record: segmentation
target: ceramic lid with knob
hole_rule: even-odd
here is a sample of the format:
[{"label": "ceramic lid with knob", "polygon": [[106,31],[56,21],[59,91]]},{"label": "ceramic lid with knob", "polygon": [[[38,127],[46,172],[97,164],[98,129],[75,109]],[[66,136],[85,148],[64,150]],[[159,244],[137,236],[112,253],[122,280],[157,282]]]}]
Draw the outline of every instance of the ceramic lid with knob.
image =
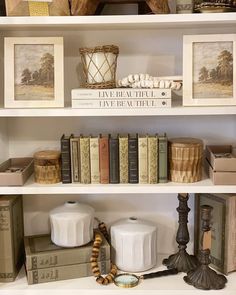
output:
[{"label": "ceramic lid with knob", "polygon": [[148,270],[156,265],[157,253],[157,229],[155,225],[151,222],[133,217],[128,218],[120,220],[111,226],[111,240],[113,261],[115,262],[119,269],[123,271],[136,272]]},{"label": "ceramic lid with knob", "polygon": [[59,246],[66,247],[75,247],[83,245],[88,243],[92,240],[93,236],[94,213],[94,209],[88,205],[84,204],[74,201],[68,201],[62,205],[50,211],[49,216],[50,216],[51,232],[51,239],[53,243]]}]

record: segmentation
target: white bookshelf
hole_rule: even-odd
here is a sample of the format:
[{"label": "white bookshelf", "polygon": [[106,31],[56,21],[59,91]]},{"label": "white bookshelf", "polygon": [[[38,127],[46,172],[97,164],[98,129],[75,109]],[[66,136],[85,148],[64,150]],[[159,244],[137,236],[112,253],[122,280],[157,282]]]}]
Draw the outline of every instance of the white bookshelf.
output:
[{"label": "white bookshelf", "polygon": [[[102,286],[96,283],[94,277],[91,277],[54,282],[32,285],[28,285],[24,269],[22,268],[15,282],[6,284],[0,284],[0,294],[19,295],[23,295],[27,294],[33,295],[50,294],[53,292],[62,295],[68,294],[68,292],[73,295],[79,294],[88,295],[92,295],[96,294],[100,295],[108,295],[112,294],[117,295],[123,294],[136,295],[134,294],[142,295],[146,294],[153,295],[186,295],[202,295],[209,292],[212,295],[222,294],[227,295],[235,295],[236,285],[236,273],[233,273],[228,276],[228,282],[226,285],[225,289],[212,291],[198,290],[184,282],[183,277],[187,274],[183,273],[167,277],[160,277],[156,279],[141,280],[138,286],[128,289],[119,288],[113,284],[106,286]],[[153,272],[166,269],[161,264],[162,259],[168,257],[168,254],[163,254],[158,256],[158,263],[156,268],[152,269]]]},{"label": "white bookshelf", "polygon": [[138,116],[136,117],[145,116],[202,116],[223,115],[221,116],[230,115],[236,115],[236,106],[218,106],[198,107],[200,106],[192,107],[174,106],[170,108],[137,109],[79,109],[67,107],[63,108],[56,108],[34,109],[8,109],[0,108],[0,117],[65,117],[105,117],[110,116],[114,117],[131,116]]},{"label": "white bookshelf", "polygon": [[[169,109],[133,110],[112,109],[106,110],[74,109],[70,108],[70,90],[78,86],[77,68],[79,61],[78,47],[112,43],[120,46],[118,77],[126,76],[130,71],[155,73],[157,68],[159,76],[182,75],[182,37],[186,34],[217,34],[236,33],[236,13],[206,13],[200,14],[141,15],[117,16],[48,17],[0,17],[0,161],[5,160],[10,157],[31,156],[40,149],[59,148],[59,140],[62,133],[87,134],[93,133],[98,134],[102,131],[106,133],[138,132],[161,133],[166,132],[169,137],[186,136],[202,138],[205,144],[225,143],[236,144],[236,106],[184,107],[177,105]],[[26,235],[43,233],[48,230],[48,214],[49,210],[65,201],[72,198],[92,205],[100,218],[109,224],[117,219],[133,214],[155,221],[159,230],[158,253],[169,252],[176,250],[175,236],[177,227],[176,194],[180,192],[197,193],[236,193],[236,186],[215,185],[206,177],[197,183],[185,184],[169,182],[165,184],[149,185],[134,184],[100,185],[65,184],[45,185],[35,184],[32,176],[23,187],[0,187],[1,194],[22,194],[24,198],[25,220]],[[8,37],[43,36],[63,36],[65,51],[65,108],[27,109],[4,109],[3,76],[4,63],[3,40],[4,36]],[[94,295],[101,294],[116,295],[120,294],[175,295],[191,295],[206,294],[206,291],[197,290],[183,282],[183,272],[175,276],[144,281],[134,289],[124,290],[112,285],[106,287],[97,285],[93,277],[28,286],[23,268],[15,283],[0,284],[0,295],[36,295],[45,293]],[[236,273],[228,275],[228,282],[225,289],[218,291],[209,291],[208,294],[236,295]],[[194,200],[191,195],[189,202],[191,209],[189,217],[189,227],[191,240],[188,249],[192,250]],[[157,268],[162,270],[161,259]]]},{"label": "white bookshelf", "polygon": [[65,194],[69,195],[78,194],[124,194],[130,195],[155,194],[178,194],[179,192],[192,193],[235,193],[236,189],[236,185],[213,185],[210,179],[206,177],[202,180],[198,182],[185,184],[179,183],[169,182],[161,184],[92,184],[78,184],[74,183],[70,184],[61,184],[63,183],[56,184],[44,185],[35,183],[32,176],[25,184],[24,186],[17,187],[11,186],[7,186],[1,187],[1,194],[5,194],[9,195],[14,194],[33,195],[58,194],[56,195]]},{"label": "white bookshelf", "polygon": [[123,29],[121,28],[130,29],[138,29],[142,28],[149,29],[156,29],[186,28],[195,28],[199,26],[203,27],[208,26],[218,26],[222,25],[225,27],[229,25],[236,25],[236,20],[235,13],[218,13],[217,14],[208,13],[202,14],[177,14],[155,15],[116,15],[108,16],[110,15],[96,16],[77,16],[69,17],[65,16],[41,17],[5,17],[0,19],[0,26],[6,30],[21,30],[24,28],[29,29],[36,28],[36,29],[40,28],[63,27],[63,29],[72,28],[74,27],[85,30],[96,29]]}]

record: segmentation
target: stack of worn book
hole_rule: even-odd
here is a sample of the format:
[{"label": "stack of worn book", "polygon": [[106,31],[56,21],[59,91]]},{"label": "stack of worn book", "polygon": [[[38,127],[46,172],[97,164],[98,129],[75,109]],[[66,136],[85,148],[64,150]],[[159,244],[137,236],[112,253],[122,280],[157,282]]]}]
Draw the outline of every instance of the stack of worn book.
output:
[{"label": "stack of worn book", "polygon": [[[79,247],[69,248],[63,248],[55,245],[52,242],[49,234],[45,235],[29,236],[25,237],[25,248],[26,260],[25,262],[28,284],[35,284],[70,279],[92,276],[90,261],[93,245],[93,241],[87,244]],[[110,245],[103,236],[103,240],[98,258],[101,274],[105,274],[109,272],[110,268]]]}]

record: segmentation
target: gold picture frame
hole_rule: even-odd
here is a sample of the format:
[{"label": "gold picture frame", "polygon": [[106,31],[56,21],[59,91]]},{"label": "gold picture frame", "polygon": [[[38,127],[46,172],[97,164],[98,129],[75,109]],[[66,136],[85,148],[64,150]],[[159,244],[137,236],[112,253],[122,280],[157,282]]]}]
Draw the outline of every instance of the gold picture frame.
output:
[{"label": "gold picture frame", "polygon": [[4,104],[5,108],[33,108],[64,107],[64,75],[63,52],[63,37],[6,37],[4,41]]},{"label": "gold picture frame", "polygon": [[183,37],[183,106],[199,106],[236,105],[236,34],[211,34],[207,35],[189,35]]}]

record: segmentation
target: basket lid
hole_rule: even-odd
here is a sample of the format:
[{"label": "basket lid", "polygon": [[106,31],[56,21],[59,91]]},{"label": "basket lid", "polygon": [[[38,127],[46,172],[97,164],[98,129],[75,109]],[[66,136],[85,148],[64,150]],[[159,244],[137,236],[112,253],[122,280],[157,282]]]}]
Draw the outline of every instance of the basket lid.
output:
[{"label": "basket lid", "polygon": [[57,159],[59,158],[61,153],[59,152],[61,151],[53,150],[44,150],[42,151],[37,152],[34,154],[34,158],[37,159],[47,159],[45,160]]},{"label": "basket lid", "polygon": [[203,141],[200,139],[188,137],[178,137],[180,138],[176,138],[168,139],[168,140],[171,144],[171,146],[182,147],[182,148],[186,147],[190,148],[188,147],[195,146],[193,147],[199,146],[203,146]]}]

